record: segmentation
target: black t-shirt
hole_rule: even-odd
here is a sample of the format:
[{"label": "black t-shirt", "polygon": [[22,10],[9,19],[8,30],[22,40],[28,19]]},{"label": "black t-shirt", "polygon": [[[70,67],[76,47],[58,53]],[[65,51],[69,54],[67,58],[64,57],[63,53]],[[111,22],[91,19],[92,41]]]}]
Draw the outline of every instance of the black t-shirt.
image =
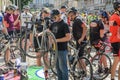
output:
[{"label": "black t-shirt", "polygon": [[[43,25],[47,25],[46,26],[48,29],[52,23],[52,20],[48,17],[47,17],[44,19],[45,23],[46,24],[42,24],[43,22],[43,20],[41,19],[36,19],[36,23],[37,27],[35,28],[37,28],[37,32],[42,32],[43,30]],[[32,29],[33,29],[33,28],[32,27]]]},{"label": "black t-shirt", "polygon": [[72,29],[73,33],[73,36],[75,40],[77,40],[81,38],[83,31],[83,27],[81,26],[85,24],[81,21],[80,17],[79,19],[77,16],[73,22],[73,26],[72,24],[73,28],[73,31]]},{"label": "black t-shirt", "polygon": [[97,23],[98,26],[94,27],[91,27],[90,25],[90,42],[93,43],[93,42],[98,40],[101,39],[100,34],[100,30],[103,30],[104,28],[104,26],[102,22],[97,20],[93,22]]},{"label": "black t-shirt", "polygon": [[[70,33],[68,25],[62,20],[59,22],[55,22],[51,25],[50,30],[52,31],[56,38],[57,39],[65,37],[66,34],[69,33]],[[58,42],[58,50],[67,50],[67,42]]]}]

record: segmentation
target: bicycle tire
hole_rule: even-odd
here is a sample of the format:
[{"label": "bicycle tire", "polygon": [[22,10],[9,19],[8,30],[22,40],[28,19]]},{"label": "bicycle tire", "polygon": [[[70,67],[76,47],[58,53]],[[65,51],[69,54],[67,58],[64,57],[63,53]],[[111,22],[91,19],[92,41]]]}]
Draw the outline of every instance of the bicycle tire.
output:
[{"label": "bicycle tire", "polygon": [[[74,80],[92,80],[93,76],[92,78],[93,74],[93,71],[92,66],[89,60],[85,57],[82,57],[78,58],[78,59],[73,66],[73,72]],[[83,62],[84,60],[85,64],[83,66]],[[78,62],[80,64],[78,67]],[[81,61],[82,61],[82,62],[81,63]],[[85,69],[86,69],[86,70],[85,71]],[[87,71],[88,71],[88,72],[87,73]]]},{"label": "bicycle tire", "polygon": [[[102,80],[106,78],[110,73],[112,62],[111,64],[111,60],[109,56],[105,54],[97,54],[95,57],[93,57],[91,61],[93,69],[93,78],[97,80]],[[104,68],[103,70],[103,65],[99,64],[100,56],[102,55],[103,56],[104,55],[106,58],[108,70],[106,73]]]},{"label": "bicycle tire", "polygon": [[[25,34],[21,37],[20,42],[20,48],[22,51],[25,57],[26,56],[27,56],[31,58],[40,58],[42,56],[37,56],[35,51],[33,47],[33,51],[32,49],[31,51],[29,46],[28,50],[26,50],[24,49],[27,48],[28,41],[23,41],[26,39],[26,35]],[[24,46],[26,45],[26,47]],[[23,44],[24,44],[24,45],[23,46]],[[30,51],[29,52],[29,50],[30,50]]]},{"label": "bicycle tire", "polygon": [[[44,42],[44,44],[41,45],[46,45],[47,51],[46,53],[44,53],[44,55],[43,55],[43,60],[45,65],[50,69],[52,68],[55,67],[57,61],[57,57],[58,57],[58,48],[57,48],[57,42],[56,42],[55,36],[53,35],[53,33],[50,32],[47,32],[43,35],[45,37],[45,39],[47,39],[47,42]],[[47,61],[45,56],[47,56],[48,62]],[[45,41],[45,40],[42,40]],[[43,39],[44,39],[44,38]]]}]

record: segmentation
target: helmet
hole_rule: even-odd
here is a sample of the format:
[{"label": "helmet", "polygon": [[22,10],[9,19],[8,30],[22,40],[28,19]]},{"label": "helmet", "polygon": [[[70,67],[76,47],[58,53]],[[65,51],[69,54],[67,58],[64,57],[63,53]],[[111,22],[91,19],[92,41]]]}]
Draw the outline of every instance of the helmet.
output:
[{"label": "helmet", "polygon": [[76,7],[72,7],[72,9],[71,7],[69,13],[72,13],[76,15],[77,13],[77,9],[74,8]]},{"label": "helmet", "polygon": [[65,6],[61,6],[61,9],[63,9],[63,8],[67,9],[67,7]]},{"label": "helmet", "polygon": [[100,15],[105,18],[108,18],[108,15],[106,11],[102,11],[101,13],[100,11]]},{"label": "helmet", "polygon": [[48,13],[50,13],[50,9],[49,8],[45,8],[44,7],[43,12]]},{"label": "helmet", "polygon": [[114,9],[117,10],[118,10],[118,9],[120,6],[120,2],[114,2],[113,5]]},{"label": "helmet", "polygon": [[77,8],[76,10],[75,7],[73,7],[69,10],[76,12],[77,12]]},{"label": "helmet", "polygon": [[27,9],[29,10],[31,8],[29,6],[25,6],[22,8]]},{"label": "helmet", "polygon": [[60,11],[56,9],[55,9],[51,11],[51,17],[55,17],[53,16],[58,15],[60,14]]},{"label": "helmet", "polygon": [[16,7],[14,5],[10,5],[6,8],[8,8],[8,10],[16,10]]}]

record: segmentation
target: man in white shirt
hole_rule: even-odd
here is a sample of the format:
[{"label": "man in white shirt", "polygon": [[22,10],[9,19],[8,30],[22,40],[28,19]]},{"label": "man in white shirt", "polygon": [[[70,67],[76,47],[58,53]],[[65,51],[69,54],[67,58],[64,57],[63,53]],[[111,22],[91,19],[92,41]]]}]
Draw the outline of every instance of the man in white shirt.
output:
[{"label": "man in white shirt", "polygon": [[[30,30],[31,30],[32,24],[28,24],[27,26],[25,22],[31,22],[32,18],[32,14],[28,11],[30,10],[29,6],[25,6],[24,8],[24,12],[22,13],[21,14],[21,26],[24,30],[24,27],[26,27]],[[27,46],[26,50],[28,51],[28,49],[32,44],[32,38],[30,33],[27,37],[28,38],[27,41]],[[24,47],[24,39],[22,43],[23,49]],[[23,35],[24,33],[26,31],[23,31]]]},{"label": "man in white shirt", "polygon": [[[29,11],[30,7],[29,9],[29,6],[25,6],[24,9],[24,11],[21,15],[21,26],[25,27],[26,26],[25,22],[30,22],[32,18],[32,15]],[[31,24],[28,24],[28,28],[31,28]]]}]

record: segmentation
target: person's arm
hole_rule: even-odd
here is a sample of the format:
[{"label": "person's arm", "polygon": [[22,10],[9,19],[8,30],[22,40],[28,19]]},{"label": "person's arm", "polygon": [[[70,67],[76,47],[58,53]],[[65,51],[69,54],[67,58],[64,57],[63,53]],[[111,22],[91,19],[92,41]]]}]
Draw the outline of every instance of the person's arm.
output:
[{"label": "person's arm", "polygon": [[69,33],[67,33],[66,32],[65,37],[57,39],[55,40],[58,42],[66,42],[70,40],[71,38],[71,34]]},{"label": "person's arm", "polygon": [[104,29],[101,29],[100,32],[100,37],[103,38],[104,36]]},{"label": "person's arm", "polygon": [[14,22],[14,26],[15,25],[19,22],[20,22],[19,17],[20,16],[19,14],[17,18]]},{"label": "person's arm", "polygon": [[100,38],[103,39],[104,35],[104,26],[102,22],[100,21],[99,21],[100,33]]},{"label": "person's arm", "polygon": [[82,35],[80,39],[78,41],[79,44],[83,41],[85,37],[87,32],[87,28],[85,24],[82,24],[82,26],[83,30]]}]

